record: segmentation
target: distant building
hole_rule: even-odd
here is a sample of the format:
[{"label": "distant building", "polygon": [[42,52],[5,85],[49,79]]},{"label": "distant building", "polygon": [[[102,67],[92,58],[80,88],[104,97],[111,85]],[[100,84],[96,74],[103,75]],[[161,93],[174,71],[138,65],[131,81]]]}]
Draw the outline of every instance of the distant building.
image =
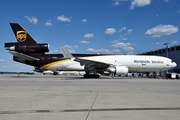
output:
[{"label": "distant building", "polygon": [[162,56],[167,57],[171,59],[175,62],[177,63],[177,67],[176,67],[172,70],[170,70],[178,73],[180,73],[180,55],[179,57],[180,53],[180,45],[175,45],[177,46],[168,47],[168,51],[167,53],[167,48],[166,47],[164,48],[151,51],[142,53],[138,55],[151,55]]}]

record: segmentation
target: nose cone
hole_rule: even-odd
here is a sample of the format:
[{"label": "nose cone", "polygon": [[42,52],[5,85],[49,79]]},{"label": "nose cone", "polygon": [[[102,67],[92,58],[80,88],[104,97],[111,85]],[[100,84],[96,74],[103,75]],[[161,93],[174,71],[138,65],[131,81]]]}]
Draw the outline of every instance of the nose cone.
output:
[{"label": "nose cone", "polygon": [[173,68],[177,66],[178,65],[174,62],[173,61],[172,66]]}]

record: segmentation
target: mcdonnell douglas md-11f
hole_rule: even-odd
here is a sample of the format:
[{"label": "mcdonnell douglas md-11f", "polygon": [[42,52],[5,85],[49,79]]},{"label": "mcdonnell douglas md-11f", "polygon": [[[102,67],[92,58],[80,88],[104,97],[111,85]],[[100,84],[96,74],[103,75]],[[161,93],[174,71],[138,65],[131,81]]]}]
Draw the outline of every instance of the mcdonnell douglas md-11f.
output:
[{"label": "mcdonnell douglas md-11f", "polygon": [[176,67],[176,63],[174,62],[170,59],[165,57],[155,56],[133,55],[109,55],[85,54],[72,54],[67,50],[65,48],[61,48],[61,50],[63,54],[44,54],[49,51],[49,45],[46,43],[37,43],[19,24],[15,23],[9,23],[12,28],[16,38],[18,42],[15,42],[5,43],[5,47],[13,56],[13,60],[19,62],[32,66],[39,70],[50,70],[54,72],[59,71],[85,71],[86,74],[83,76],[86,78],[91,77],[99,78],[100,74],[107,73],[115,75],[125,75],[129,72],[159,72],[171,69],[175,67]]}]

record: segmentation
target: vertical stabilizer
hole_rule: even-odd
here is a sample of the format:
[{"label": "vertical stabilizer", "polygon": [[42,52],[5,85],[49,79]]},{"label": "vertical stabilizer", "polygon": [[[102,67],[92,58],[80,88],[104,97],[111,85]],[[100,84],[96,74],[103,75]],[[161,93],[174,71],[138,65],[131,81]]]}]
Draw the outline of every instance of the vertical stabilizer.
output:
[{"label": "vertical stabilizer", "polygon": [[26,44],[29,45],[27,44],[33,45],[38,43],[23,29],[18,23],[10,23],[10,25],[18,42],[18,43],[22,44]]}]

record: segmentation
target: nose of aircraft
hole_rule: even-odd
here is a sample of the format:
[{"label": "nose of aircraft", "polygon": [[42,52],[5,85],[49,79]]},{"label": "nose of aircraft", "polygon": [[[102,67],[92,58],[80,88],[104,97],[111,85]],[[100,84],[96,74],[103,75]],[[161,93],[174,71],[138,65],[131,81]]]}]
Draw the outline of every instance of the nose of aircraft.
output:
[{"label": "nose of aircraft", "polygon": [[174,68],[178,65],[174,62],[172,62],[171,65],[172,68]]},{"label": "nose of aircraft", "polygon": [[178,65],[174,62],[173,61],[172,66],[173,68],[177,66]]}]

